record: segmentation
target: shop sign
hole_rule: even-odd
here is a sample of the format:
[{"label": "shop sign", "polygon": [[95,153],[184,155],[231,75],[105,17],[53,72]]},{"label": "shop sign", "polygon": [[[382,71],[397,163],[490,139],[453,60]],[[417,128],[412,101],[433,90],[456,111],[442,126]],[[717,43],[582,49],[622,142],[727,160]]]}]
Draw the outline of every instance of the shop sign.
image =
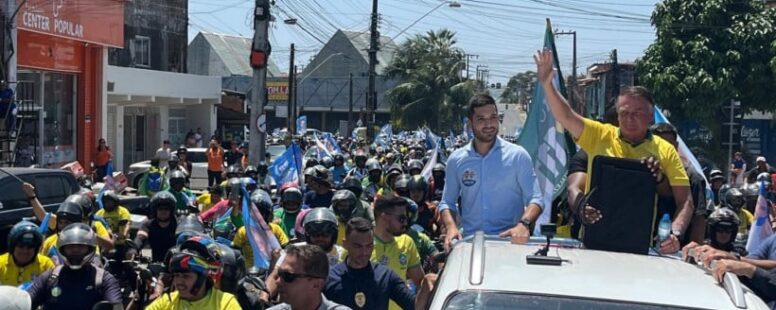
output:
[{"label": "shop sign", "polygon": [[71,39],[100,45],[120,48],[124,48],[124,5],[122,0],[27,0],[22,2],[16,21],[19,29]]}]

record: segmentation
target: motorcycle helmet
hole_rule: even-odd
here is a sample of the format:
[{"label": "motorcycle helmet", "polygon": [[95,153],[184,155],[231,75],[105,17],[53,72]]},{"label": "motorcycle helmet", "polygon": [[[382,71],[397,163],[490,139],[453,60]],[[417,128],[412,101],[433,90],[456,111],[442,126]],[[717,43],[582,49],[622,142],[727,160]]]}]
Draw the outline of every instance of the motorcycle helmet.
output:
[{"label": "motorcycle helmet", "polygon": [[339,217],[340,221],[345,222],[352,218],[356,211],[357,207],[360,203],[354,193],[348,190],[344,189],[335,192],[332,198],[331,203],[331,207],[335,214]]},{"label": "motorcycle helmet", "polygon": [[[60,258],[68,268],[75,270],[81,269],[85,265],[90,263],[95,254],[96,248],[96,235],[89,226],[83,223],[73,223],[64,228],[59,234],[57,245],[58,253]],[[87,246],[88,250],[85,254],[78,253],[70,253],[70,247],[74,245],[82,245]]]},{"label": "motorcycle helmet", "polygon": [[22,245],[34,248],[37,254],[43,242],[43,236],[39,229],[38,225],[28,221],[21,221],[12,227],[8,234],[8,250],[11,254],[17,245]]}]

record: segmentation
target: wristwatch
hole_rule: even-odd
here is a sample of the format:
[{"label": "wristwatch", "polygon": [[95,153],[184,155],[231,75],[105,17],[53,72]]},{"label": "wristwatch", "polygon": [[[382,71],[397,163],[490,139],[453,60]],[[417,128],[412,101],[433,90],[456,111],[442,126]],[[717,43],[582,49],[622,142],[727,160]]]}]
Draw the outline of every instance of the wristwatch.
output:
[{"label": "wristwatch", "polygon": [[523,218],[518,221],[518,224],[523,224],[526,228],[530,230],[531,221],[528,220]]}]

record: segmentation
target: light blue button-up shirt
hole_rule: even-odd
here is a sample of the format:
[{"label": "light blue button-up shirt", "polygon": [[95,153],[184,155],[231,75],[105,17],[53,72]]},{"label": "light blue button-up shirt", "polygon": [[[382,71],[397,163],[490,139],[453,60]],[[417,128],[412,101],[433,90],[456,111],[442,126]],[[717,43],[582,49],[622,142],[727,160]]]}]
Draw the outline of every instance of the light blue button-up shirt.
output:
[{"label": "light blue button-up shirt", "polygon": [[[439,211],[449,209],[454,212],[461,211],[462,234],[467,237],[480,229],[487,234],[498,234],[515,226],[522,216],[525,208],[529,203],[534,203],[542,207],[542,194],[533,167],[531,157],[524,148],[498,138],[486,156],[481,156],[470,143],[464,147],[453,152],[448,159],[446,167],[446,179],[442,200],[439,205]],[[460,196],[461,200],[459,208],[455,207]]]}]

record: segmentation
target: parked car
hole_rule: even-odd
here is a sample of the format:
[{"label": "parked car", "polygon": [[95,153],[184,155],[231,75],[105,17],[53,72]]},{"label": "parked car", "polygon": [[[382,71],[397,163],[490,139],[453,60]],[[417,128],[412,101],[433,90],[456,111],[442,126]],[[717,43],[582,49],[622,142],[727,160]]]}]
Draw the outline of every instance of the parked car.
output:
[{"label": "parked car", "polygon": [[[207,156],[206,154],[207,148],[187,148],[186,158],[192,163],[192,170],[190,180],[190,184],[193,189],[205,189],[207,186]],[[150,167],[150,160],[146,160],[130,165],[128,173],[126,173],[129,185],[138,189],[141,178]],[[178,154],[174,150],[173,155]]]},{"label": "parked car", "polygon": [[12,226],[24,218],[34,216],[31,205],[21,187],[20,179],[31,184],[36,188],[37,196],[46,211],[55,212],[59,205],[63,201],[71,194],[78,192],[80,188],[76,179],[73,174],[67,171],[54,169],[24,168],[3,168],[0,173],[0,218],[0,253],[5,252],[7,245],[7,236]]},{"label": "parked car", "polygon": [[770,309],[767,305],[747,287],[740,284],[735,276],[725,287],[718,285],[712,277],[699,267],[682,261],[674,257],[664,257],[589,250],[580,248],[577,241],[566,240],[566,244],[555,240],[547,255],[561,257],[561,264],[556,266],[538,263],[529,264],[526,256],[534,254],[546,241],[537,238],[524,245],[511,244],[509,240],[490,237],[478,233],[455,244],[438,279],[430,304],[430,309],[646,309]]}]

